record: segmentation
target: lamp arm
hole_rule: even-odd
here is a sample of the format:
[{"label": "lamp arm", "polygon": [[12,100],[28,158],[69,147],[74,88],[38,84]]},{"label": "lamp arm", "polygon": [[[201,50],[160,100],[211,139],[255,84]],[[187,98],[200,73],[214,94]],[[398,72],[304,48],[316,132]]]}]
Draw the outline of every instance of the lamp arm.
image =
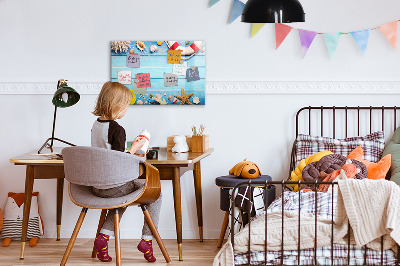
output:
[{"label": "lamp arm", "polygon": [[56,115],[57,111],[57,107],[56,105],[54,110],[53,125],[52,130],[51,141],[50,148],[54,147],[53,146],[53,142],[55,133]]}]

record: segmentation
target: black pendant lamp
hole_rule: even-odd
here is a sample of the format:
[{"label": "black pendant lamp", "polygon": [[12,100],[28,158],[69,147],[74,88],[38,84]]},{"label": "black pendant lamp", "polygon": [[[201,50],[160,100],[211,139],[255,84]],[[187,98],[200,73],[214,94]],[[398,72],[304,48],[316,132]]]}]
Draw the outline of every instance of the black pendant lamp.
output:
[{"label": "black pendant lamp", "polygon": [[303,8],[301,4],[298,0],[248,0],[243,9],[241,21],[249,23],[282,23],[301,22],[305,22],[305,14]]}]

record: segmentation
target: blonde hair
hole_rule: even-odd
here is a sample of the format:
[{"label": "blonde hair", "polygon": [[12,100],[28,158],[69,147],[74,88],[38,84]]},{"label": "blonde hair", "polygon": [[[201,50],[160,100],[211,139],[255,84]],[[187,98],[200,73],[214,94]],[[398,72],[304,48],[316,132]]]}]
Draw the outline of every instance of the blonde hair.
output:
[{"label": "blonde hair", "polygon": [[117,119],[119,114],[127,104],[129,104],[133,95],[129,89],[125,86],[117,82],[113,82],[109,81],[104,84],[98,96],[95,108],[93,114],[97,116],[102,116],[108,119],[113,120]]}]

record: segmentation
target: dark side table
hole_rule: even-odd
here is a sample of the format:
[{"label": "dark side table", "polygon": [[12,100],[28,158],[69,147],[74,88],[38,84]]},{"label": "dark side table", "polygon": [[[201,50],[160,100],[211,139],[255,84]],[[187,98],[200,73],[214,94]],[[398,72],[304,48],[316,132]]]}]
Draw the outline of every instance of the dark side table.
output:
[{"label": "dark side table", "polygon": [[[230,175],[225,176],[216,177],[215,181],[216,185],[220,187],[220,209],[225,212],[225,214],[217,247],[220,248],[224,239],[229,220],[230,210],[230,190],[240,183],[245,182],[250,180],[253,181],[261,181],[265,182],[266,180],[273,181],[271,177],[267,175],[262,175],[257,178],[253,179],[247,179]],[[269,206],[275,199],[275,186],[272,185],[267,188],[268,190],[268,197],[266,206]]]}]

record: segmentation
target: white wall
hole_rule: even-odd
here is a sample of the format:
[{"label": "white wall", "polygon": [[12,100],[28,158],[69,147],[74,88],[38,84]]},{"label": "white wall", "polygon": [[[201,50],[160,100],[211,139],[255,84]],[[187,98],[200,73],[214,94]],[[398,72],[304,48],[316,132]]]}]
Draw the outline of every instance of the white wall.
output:
[{"label": "white wall", "polygon": [[[227,24],[231,0],[222,0],[211,9],[207,8],[208,0],[84,1],[44,1],[0,0],[0,59],[0,82],[56,82],[60,77],[75,82],[103,82],[109,79],[109,44],[110,40],[137,39],[149,40],[168,39],[202,39],[207,41],[207,80],[212,81],[335,81],[398,81],[398,67],[399,53],[392,50],[380,32],[373,30],[366,56],[362,57],[350,35],[343,36],[334,60],[330,60],[321,36],[317,37],[305,59],[301,59],[298,32],[292,32],[278,51],[274,50],[275,43],[273,25],[267,25],[250,41],[250,25],[236,21],[231,25]],[[226,174],[235,163],[246,157],[259,165],[263,174],[270,174],[276,181],[284,178],[288,170],[290,147],[294,137],[294,114],[300,107],[311,105],[398,105],[399,95],[356,95],[352,94],[338,95],[301,94],[207,95],[206,106],[160,107],[156,106],[132,107],[121,121],[131,140],[144,127],[153,133],[153,145],[165,146],[167,136],[178,133],[189,134],[192,124],[205,123],[215,152],[202,162],[203,204],[205,238],[218,238],[223,215],[219,208],[219,192],[214,182],[215,177]],[[14,166],[8,162],[9,158],[38,148],[50,136],[53,110],[49,95],[37,95],[33,91],[32,95],[0,95],[0,207],[4,207],[7,191],[23,192],[25,172],[24,166]],[[293,26],[316,31],[347,31],[373,27],[397,19],[400,3],[396,1],[340,0],[334,2],[303,0],[307,22]],[[59,110],[56,136],[79,145],[90,145],[90,129],[94,118],[91,114],[97,95],[82,95],[81,101],[74,107]],[[46,237],[55,237],[56,180],[40,180],[35,182],[34,190],[40,192],[40,209],[46,228]],[[192,177],[189,172],[182,177],[183,237],[197,238],[197,222]],[[163,238],[176,238],[171,184],[163,180],[162,187],[164,199],[159,228]],[[122,221],[122,238],[139,238],[142,219],[138,208],[131,208]],[[70,237],[80,209],[71,203],[65,189],[62,237]],[[90,211],[81,231],[79,237],[93,237],[99,212]]]}]

